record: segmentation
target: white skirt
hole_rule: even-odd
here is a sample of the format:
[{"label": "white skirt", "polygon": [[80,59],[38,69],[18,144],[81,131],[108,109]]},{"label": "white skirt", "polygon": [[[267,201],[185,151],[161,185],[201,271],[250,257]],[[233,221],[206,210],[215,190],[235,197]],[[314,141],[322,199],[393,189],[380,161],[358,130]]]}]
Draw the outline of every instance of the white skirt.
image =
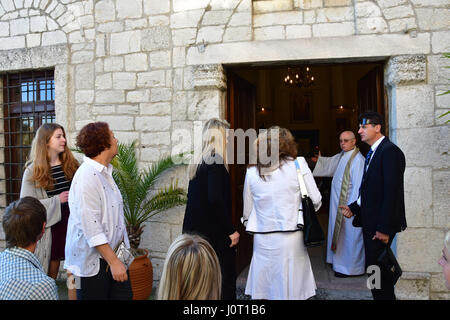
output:
[{"label": "white skirt", "polygon": [[282,232],[263,234],[254,234],[253,247],[253,254],[248,275],[245,293],[255,299],[284,300],[306,300],[316,294],[316,285],[307,250],[303,243],[303,231],[295,232]]}]

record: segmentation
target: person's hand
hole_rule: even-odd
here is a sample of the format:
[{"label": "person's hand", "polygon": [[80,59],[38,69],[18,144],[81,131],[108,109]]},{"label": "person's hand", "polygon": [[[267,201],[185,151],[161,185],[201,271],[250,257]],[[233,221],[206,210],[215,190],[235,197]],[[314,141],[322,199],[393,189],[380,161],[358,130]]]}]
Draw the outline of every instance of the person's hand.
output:
[{"label": "person's hand", "polygon": [[337,206],[341,209],[342,209],[342,213],[346,218],[350,218],[354,215],[353,214],[350,209],[347,205],[339,205],[341,206]]},{"label": "person's hand", "polygon": [[389,239],[389,235],[384,234],[380,232],[376,231],[376,233],[372,239],[372,240],[376,240],[377,239],[381,241],[386,244],[388,243]]},{"label": "person's hand", "polygon": [[68,199],[69,191],[65,191],[59,194],[60,203],[64,203],[68,202]]},{"label": "person's hand", "polygon": [[122,262],[118,259],[116,259],[116,261],[112,264],[110,265],[112,276],[114,280],[120,282],[124,282],[128,280],[128,277],[126,268]]},{"label": "person's hand", "polygon": [[232,247],[238,244],[240,235],[239,234],[237,231],[232,234],[230,235],[229,236],[231,240],[230,248],[231,247]]}]

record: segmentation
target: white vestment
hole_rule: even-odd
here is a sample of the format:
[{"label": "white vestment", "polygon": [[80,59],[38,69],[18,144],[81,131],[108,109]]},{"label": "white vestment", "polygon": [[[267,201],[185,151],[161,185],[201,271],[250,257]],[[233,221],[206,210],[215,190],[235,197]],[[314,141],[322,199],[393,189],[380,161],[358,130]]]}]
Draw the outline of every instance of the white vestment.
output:
[{"label": "white vestment", "polygon": [[[332,241],[343,178],[346,166],[354,150],[346,152],[342,152],[332,157],[319,157],[313,172],[313,176],[322,177],[333,177],[330,196],[328,235],[327,248],[327,263],[333,264],[333,270],[340,273],[348,275],[359,275],[365,273],[365,258],[362,229],[353,227],[352,223],[354,216],[350,219],[343,217],[339,238],[338,239],[336,253],[331,250]],[[360,184],[361,184],[365,159],[359,152],[353,160],[350,169],[350,179],[346,204],[350,204],[358,199]]]}]

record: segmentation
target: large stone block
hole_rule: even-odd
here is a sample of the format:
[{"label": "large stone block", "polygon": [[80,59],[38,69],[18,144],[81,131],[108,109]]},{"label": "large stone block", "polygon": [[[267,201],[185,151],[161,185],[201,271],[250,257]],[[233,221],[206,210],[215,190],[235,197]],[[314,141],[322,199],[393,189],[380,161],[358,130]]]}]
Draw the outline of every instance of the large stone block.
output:
[{"label": "large stone block", "polygon": [[222,39],[224,32],[225,26],[223,25],[221,26],[211,26],[201,27],[198,32],[196,42],[199,43],[217,43],[222,41]]},{"label": "large stone block", "polygon": [[197,65],[193,67],[192,79],[194,88],[200,89],[211,88],[215,88],[225,90],[226,86],[226,78],[224,70],[222,65],[216,64],[210,65]]},{"label": "large stone block", "polygon": [[405,208],[408,227],[433,227],[433,198],[432,175],[432,168],[425,168],[409,167],[405,169],[404,184]]},{"label": "large stone block", "polygon": [[431,84],[436,84],[440,85],[445,84],[450,84],[450,68],[446,68],[449,66],[449,59],[444,57],[443,55],[427,55],[428,61],[428,82]]},{"label": "large stone block", "polygon": [[170,28],[165,26],[158,26],[149,28],[142,32],[142,49],[145,51],[150,51],[164,49],[169,48],[171,39],[171,35]]},{"label": "large stone block", "polygon": [[155,51],[150,53],[149,59],[150,65],[152,69],[165,68],[170,67],[171,65],[171,57],[172,55],[170,50],[163,50],[159,51]]},{"label": "large stone block", "polygon": [[42,33],[42,46],[47,46],[67,43],[67,39],[66,35],[63,31],[59,30],[54,31],[46,32]]},{"label": "large stone block", "polygon": [[339,23],[331,23],[317,24],[313,25],[313,37],[331,37],[348,36],[353,35],[355,31],[353,22],[343,22]]},{"label": "large stone block", "polygon": [[109,126],[112,131],[129,130],[134,130],[134,117],[132,116],[118,115],[98,115],[96,120],[98,121],[102,121],[107,122]]},{"label": "large stone block", "polygon": [[155,15],[169,13],[170,11],[170,0],[160,0],[156,1],[144,1],[144,13],[147,15]]},{"label": "large stone block", "polygon": [[167,252],[167,251],[171,243],[170,231],[168,233],[169,225],[165,223],[153,222],[154,221],[145,223],[144,232],[143,236],[141,238],[141,247],[150,249],[152,251]]},{"label": "large stone block", "polygon": [[261,27],[277,25],[287,25],[291,24],[294,25],[298,25],[303,23],[303,12],[293,12],[278,12],[270,13],[255,15],[253,21],[253,25],[256,29],[256,27]]},{"label": "large stone block", "polygon": [[250,26],[243,26],[241,27],[230,27],[226,28],[225,33],[223,37],[223,42],[244,41],[250,41],[252,38],[252,27]]},{"label": "large stone block", "polygon": [[445,233],[443,229],[425,228],[409,228],[397,235],[397,257],[404,272],[433,272],[437,273],[442,271],[442,267],[437,262],[442,252],[444,235]]},{"label": "large stone block", "polygon": [[396,56],[389,59],[388,63],[385,70],[385,83],[393,85],[398,84],[408,84],[427,81],[426,80],[427,60],[425,55],[406,55],[402,56]]},{"label": "large stone block", "polygon": [[111,34],[110,47],[110,51],[111,55],[119,55],[128,53],[139,52],[141,49],[141,31],[135,30],[137,31],[129,31]]},{"label": "large stone block", "polygon": [[285,27],[283,26],[268,26],[266,27],[254,28],[254,39],[257,40],[261,40],[259,41],[265,40],[284,39],[285,37]]},{"label": "large stone block", "polygon": [[447,29],[446,31],[438,32],[434,32],[432,35],[432,52],[435,53],[441,53],[450,52],[450,33]]},{"label": "large stone block", "polygon": [[95,5],[95,19],[97,23],[114,21],[115,17],[115,8],[114,1],[112,0],[105,0],[101,1],[97,1]]},{"label": "large stone block", "polygon": [[[166,147],[170,145],[170,137],[168,133],[168,132],[145,132],[141,133],[141,144],[144,146],[162,146]],[[166,222],[168,221],[163,221]]]},{"label": "large stone block", "polygon": [[125,56],[125,70],[128,71],[144,71],[148,70],[149,66],[147,56],[147,54],[143,53],[137,53],[135,54],[130,54]]},{"label": "large stone block", "polygon": [[426,127],[434,125],[434,91],[432,86],[424,85],[412,85],[410,86],[399,86],[393,89],[393,95],[395,95],[395,101],[392,101],[393,107],[395,109],[397,121],[396,128],[403,128]]},{"label": "large stone block", "polygon": [[144,117],[139,117],[135,119],[135,126],[136,130],[143,131],[154,132],[169,131],[171,127],[171,120],[170,116],[142,116]]},{"label": "large stone block", "polygon": [[113,88],[114,89],[135,89],[136,87],[136,74],[131,72],[115,72],[112,74]]},{"label": "large stone block", "polygon": [[450,21],[448,18],[450,15],[450,9],[446,8],[416,8],[415,10],[419,27],[422,31],[428,31],[444,29],[448,29],[450,26]]},{"label": "large stone block", "polygon": [[385,20],[381,17],[373,17],[371,18],[364,18],[358,19],[357,26],[358,34],[366,34],[387,33],[388,31],[388,26]]},{"label": "large stone block", "polygon": [[198,0],[194,1],[178,0],[174,0],[172,1],[173,7],[173,11],[176,12],[181,12],[198,9],[205,9],[210,2],[210,0]]},{"label": "large stone block", "polygon": [[116,10],[118,19],[134,18],[138,18],[142,16],[142,0],[128,0],[126,1],[117,1],[116,4]]},{"label": "large stone block", "polygon": [[331,8],[317,9],[317,17],[316,19],[317,23],[343,22],[344,21],[353,21],[354,17],[354,12],[353,8],[349,7],[337,7],[335,8]]},{"label": "large stone block", "polygon": [[[172,29],[189,28],[197,27],[204,13],[204,10],[191,10],[193,11],[188,11],[176,13],[171,15],[170,25]],[[188,2],[190,1],[185,1]]]},{"label": "large stone block", "polygon": [[106,104],[113,103],[124,103],[125,101],[125,95],[124,90],[104,90],[100,91],[96,91],[95,94],[95,99],[96,103],[108,103]]},{"label": "large stone block", "polygon": [[155,70],[157,71],[146,72],[137,74],[137,83],[138,87],[162,87],[166,85],[165,72],[164,70]]},{"label": "large stone block", "polygon": [[209,90],[205,91],[197,91],[188,93],[188,120],[207,120],[214,117],[219,117],[221,108],[222,100],[222,93],[218,90]]},{"label": "large stone block", "polygon": [[157,102],[155,103],[141,103],[140,106],[140,114],[143,115],[161,116],[165,116],[170,115],[171,109],[171,107],[170,102]]},{"label": "large stone block", "polygon": [[450,229],[450,170],[444,170],[440,171],[435,170],[433,173],[433,213],[434,217],[433,222],[435,227]]},{"label": "large stone block", "polygon": [[228,21],[233,11],[229,10],[214,10],[212,11],[206,11],[201,22],[202,27],[203,26],[212,25],[225,25]]},{"label": "large stone block", "polygon": [[253,5],[253,10],[254,14],[271,12],[284,11],[292,11],[293,9],[293,4],[292,0],[267,0],[265,1],[252,1]]},{"label": "large stone block", "polygon": [[438,127],[409,129],[397,129],[397,144],[404,152],[406,159],[406,165],[413,167],[431,167],[434,169],[447,169],[450,162],[449,147],[449,142],[450,130],[449,126],[442,126]]},{"label": "large stone block", "polygon": [[174,46],[186,46],[195,43],[197,32],[197,28],[187,28],[185,29],[178,29],[172,30],[172,41]]},{"label": "large stone block", "polygon": [[94,68],[94,64],[90,63],[85,63],[87,64],[81,64],[76,66],[75,71],[75,80],[76,88],[79,89],[93,89],[94,87],[94,77],[95,73]]},{"label": "large stone block", "polygon": [[430,278],[429,274],[423,273],[406,273],[404,272],[402,276],[398,281],[396,285],[395,290],[396,297],[400,300],[428,300],[430,297]]}]

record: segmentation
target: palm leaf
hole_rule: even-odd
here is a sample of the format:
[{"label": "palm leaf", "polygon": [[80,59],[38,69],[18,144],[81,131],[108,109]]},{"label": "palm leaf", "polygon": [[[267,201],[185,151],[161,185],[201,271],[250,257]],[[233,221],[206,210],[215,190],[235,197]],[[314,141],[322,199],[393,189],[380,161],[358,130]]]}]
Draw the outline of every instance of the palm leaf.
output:
[{"label": "palm leaf", "polygon": [[[136,146],[136,140],[129,145],[119,144],[118,149],[118,154],[112,162],[114,168],[113,173],[113,177],[120,190],[124,204],[124,215],[128,230],[136,230],[137,234],[128,235],[134,239],[133,243],[136,248],[139,244],[142,228],[140,225],[154,215],[176,206],[181,205],[186,203],[186,195],[185,191],[177,187],[177,182],[160,190],[155,190],[155,184],[163,173],[177,165],[173,162],[171,157],[166,157],[153,164],[148,168],[139,171],[135,148]],[[152,190],[156,191],[153,195],[149,195]]]}]

